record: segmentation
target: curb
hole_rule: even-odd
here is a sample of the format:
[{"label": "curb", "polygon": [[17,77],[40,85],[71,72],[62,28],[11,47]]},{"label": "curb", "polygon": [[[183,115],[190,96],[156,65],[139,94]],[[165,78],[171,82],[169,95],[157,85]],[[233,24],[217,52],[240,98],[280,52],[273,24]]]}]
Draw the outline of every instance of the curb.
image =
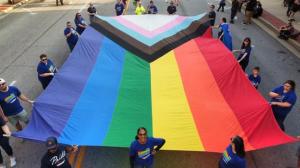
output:
[{"label": "curb", "polygon": [[[277,41],[292,53],[299,58],[300,58],[300,43],[295,40],[290,38],[287,40],[286,41],[278,38],[279,31],[278,30],[274,25],[265,19],[261,17],[257,17],[259,18],[252,18],[252,21],[259,27],[270,35]],[[231,4],[231,1],[229,0],[225,0],[230,4]],[[242,15],[245,15],[243,14],[245,13],[241,12]],[[245,9],[244,5],[242,8]],[[272,15],[275,17],[277,16]],[[265,9],[264,11],[266,11]]]},{"label": "curb", "polygon": [[19,2],[18,3],[13,5],[2,11],[0,11],[0,16],[1,14],[2,13],[7,13],[12,10],[21,6],[31,1],[32,0],[23,0]]}]

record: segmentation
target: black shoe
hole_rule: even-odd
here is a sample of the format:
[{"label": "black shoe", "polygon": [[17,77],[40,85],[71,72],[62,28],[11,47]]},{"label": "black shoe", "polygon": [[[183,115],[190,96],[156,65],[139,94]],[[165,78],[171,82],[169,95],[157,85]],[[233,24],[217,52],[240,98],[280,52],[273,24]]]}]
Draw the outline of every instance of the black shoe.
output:
[{"label": "black shoe", "polygon": [[232,24],[234,24],[234,21],[232,20],[229,22]]}]

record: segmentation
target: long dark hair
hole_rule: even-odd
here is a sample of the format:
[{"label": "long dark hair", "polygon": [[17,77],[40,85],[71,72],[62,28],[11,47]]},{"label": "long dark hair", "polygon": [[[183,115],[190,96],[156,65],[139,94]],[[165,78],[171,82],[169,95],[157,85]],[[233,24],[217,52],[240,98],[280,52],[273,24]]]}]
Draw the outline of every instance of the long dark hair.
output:
[{"label": "long dark hair", "polygon": [[[246,37],[243,41],[241,47],[243,49],[250,46],[251,48],[251,41],[250,37]],[[248,41],[249,42],[247,47],[246,45],[245,47],[244,41]]]},{"label": "long dark hair", "polygon": [[286,83],[290,85],[291,85],[291,90],[295,90],[296,84],[293,80],[288,80],[283,83],[286,84]]},{"label": "long dark hair", "polygon": [[232,138],[232,142],[235,146],[235,150],[237,155],[240,157],[244,158],[245,156],[245,152],[244,143],[243,139],[239,136],[236,136]]},{"label": "long dark hair", "polygon": [[138,140],[139,138],[138,139],[138,135],[140,131],[140,130],[144,130],[147,135],[147,129],[144,127],[139,127],[137,130],[137,135],[136,133],[135,139]]}]

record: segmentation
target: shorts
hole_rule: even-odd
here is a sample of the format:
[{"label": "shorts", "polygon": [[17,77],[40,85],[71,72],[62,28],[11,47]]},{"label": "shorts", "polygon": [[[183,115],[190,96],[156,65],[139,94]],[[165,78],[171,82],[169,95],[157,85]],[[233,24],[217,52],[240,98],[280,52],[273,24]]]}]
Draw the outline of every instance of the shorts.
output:
[{"label": "shorts", "polygon": [[23,109],[20,113],[16,114],[17,115],[8,116],[8,121],[14,126],[20,121],[21,121],[27,124],[29,123],[28,113]]}]

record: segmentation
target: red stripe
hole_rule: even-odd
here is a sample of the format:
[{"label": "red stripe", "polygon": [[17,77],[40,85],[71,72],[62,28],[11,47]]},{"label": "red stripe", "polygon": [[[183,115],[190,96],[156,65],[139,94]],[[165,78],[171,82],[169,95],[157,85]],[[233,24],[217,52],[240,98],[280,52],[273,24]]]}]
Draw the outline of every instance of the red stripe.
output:
[{"label": "red stripe", "polygon": [[[270,106],[267,102],[254,87],[252,87],[246,76],[233,56],[231,52],[229,52],[219,40],[213,39],[196,38],[196,42],[213,74],[217,84],[221,91],[225,99],[230,106],[244,131],[246,137],[248,137],[250,144],[256,149],[296,141],[293,138],[288,136],[281,131],[275,120]],[[247,150],[251,150],[248,147]]]},{"label": "red stripe", "polygon": [[[223,152],[230,142],[231,137],[239,133],[244,133],[232,110],[227,103],[217,85],[213,75],[195,41],[192,40],[175,49],[176,58],[180,72],[188,102],[193,115],[197,130],[205,150],[215,152]],[[246,141],[247,148],[252,148],[250,144]]]}]

